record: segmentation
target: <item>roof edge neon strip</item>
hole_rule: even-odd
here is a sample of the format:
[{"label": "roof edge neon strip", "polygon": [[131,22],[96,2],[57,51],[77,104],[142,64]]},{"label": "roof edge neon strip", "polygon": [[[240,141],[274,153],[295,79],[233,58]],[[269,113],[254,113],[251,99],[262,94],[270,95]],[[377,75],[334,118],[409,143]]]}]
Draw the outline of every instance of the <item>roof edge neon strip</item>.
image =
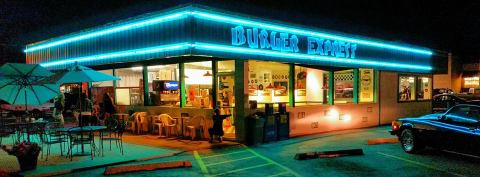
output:
[{"label": "roof edge neon strip", "polygon": [[141,27],[160,23],[168,21],[181,19],[192,15],[192,16],[208,20],[233,24],[239,24],[256,27],[287,32],[306,36],[319,37],[339,40],[376,47],[409,52],[427,55],[431,55],[434,53],[429,50],[419,49],[373,41],[341,36],[327,33],[317,32],[301,29],[254,21],[243,19],[240,17],[230,16],[217,14],[210,12],[203,12],[199,10],[186,10],[184,11],[148,19],[142,21],[134,22],[106,29],[79,35],[64,39],[60,39],[54,42],[48,42],[45,44],[32,45],[31,47],[27,47],[23,52],[31,52],[51,47],[100,36],[122,31],[129,30]]},{"label": "roof edge neon strip", "polygon": [[39,64],[44,67],[49,67],[57,65],[68,64],[72,64],[76,62],[81,63],[81,62],[90,61],[95,61],[113,58],[132,56],[148,54],[154,53],[171,51],[187,49],[191,47],[191,43],[176,43],[178,44],[164,45],[158,46],[138,49],[122,51],[110,53],[96,55],[76,58],[64,59],[57,61],[48,62]]},{"label": "roof edge neon strip", "polygon": [[129,30],[142,27],[151,25],[165,22],[184,18],[190,15],[190,11],[183,11],[176,13],[152,18],[141,21],[129,23],[124,25],[121,25],[110,28],[92,32],[84,34],[80,34],[76,36],[64,39],[61,39],[57,41],[44,44],[40,44],[36,46],[28,47],[23,52],[31,52],[47,48],[56,46],[73,42],[88,39],[106,35],[127,30]]},{"label": "roof edge neon strip", "polygon": [[412,69],[429,71],[433,68],[430,66],[414,65],[398,63],[391,63],[387,62],[375,61],[364,59],[357,58],[355,59],[350,59],[340,58],[321,56],[317,56],[304,54],[288,53],[272,51],[246,48],[228,46],[197,42],[191,46],[196,49],[203,50],[208,50],[222,52],[239,53],[243,54],[258,55],[286,58],[293,58],[309,60],[317,61],[332,62],[346,64],[357,64],[361,65],[393,68]]}]

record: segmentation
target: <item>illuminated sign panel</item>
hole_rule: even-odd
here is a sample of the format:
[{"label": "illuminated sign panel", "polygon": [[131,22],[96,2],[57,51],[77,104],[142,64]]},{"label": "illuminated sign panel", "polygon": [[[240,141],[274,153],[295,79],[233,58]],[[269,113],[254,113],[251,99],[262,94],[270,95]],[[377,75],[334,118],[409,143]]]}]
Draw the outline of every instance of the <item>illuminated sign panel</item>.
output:
[{"label": "illuminated sign panel", "polygon": [[246,29],[242,26],[237,26],[231,29],[231,33],[232,45],[238,46],[242,46],[246,45],[250,48],[259,49],[268,49],[276,51],[296,53],[303,52],[312,55],[316,55],[329,56],[341,58],[355,58],[355,54],[358,44],[335,40],[331,40],[315,37],[307,37],[307,41],[300,41],[303,43],[307,43],[307,51],[300,51],[298,46],[299,38],[295,35],[283,32],[269,31],[256,28]]}]

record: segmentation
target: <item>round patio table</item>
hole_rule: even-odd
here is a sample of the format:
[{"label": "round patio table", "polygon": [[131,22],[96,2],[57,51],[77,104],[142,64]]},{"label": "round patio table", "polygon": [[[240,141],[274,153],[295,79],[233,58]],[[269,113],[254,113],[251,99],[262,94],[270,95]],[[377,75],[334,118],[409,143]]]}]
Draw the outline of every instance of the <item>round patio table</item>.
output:
[{"label": "round patio table", "polygon": [[42,127],[44,128],[39,130],[44,130],[45,125],[49,122],[47,121],[33,121],[31,122],[23,122],[9,123],[5,124],[5,126],[9,126],[14,128],[17,133],[18,140],[19,140],[23,129],[26,129],[27,135],[27,141],[30,142],[30,137],[31,131],[33,128],[34,127]]}]

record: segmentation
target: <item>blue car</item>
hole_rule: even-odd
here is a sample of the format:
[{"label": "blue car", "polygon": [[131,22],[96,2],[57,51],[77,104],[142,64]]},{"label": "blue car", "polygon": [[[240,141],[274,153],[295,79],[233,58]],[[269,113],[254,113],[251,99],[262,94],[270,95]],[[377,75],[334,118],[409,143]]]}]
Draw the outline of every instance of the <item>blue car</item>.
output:
[{"label": "blue car", "polygon": [[449,109],[444,113],[430,114],[415,118],[402,118],[392,122],[392,127],[391,134],[398,136],[401,146],[406,153],[415,153],[421,150],[426,146],[428,146],[439,149],[471,154],[476,155],[480,155],[480,106],[468,104],[459,104]]}]

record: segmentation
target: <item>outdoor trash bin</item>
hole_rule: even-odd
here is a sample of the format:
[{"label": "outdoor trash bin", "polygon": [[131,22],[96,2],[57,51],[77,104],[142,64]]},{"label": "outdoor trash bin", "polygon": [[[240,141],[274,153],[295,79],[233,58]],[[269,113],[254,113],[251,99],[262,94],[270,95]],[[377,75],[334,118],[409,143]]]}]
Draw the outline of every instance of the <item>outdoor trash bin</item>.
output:
[{"label": "outdoor trash bin", "polygon": [[284,140],[289,138],[289,118],[289,114],[290,113],[286,112],[283,114],[279,113],[275,114],[277,123],[276,122],[277,128],[277,140]]},{"label": "outdoor trash bin", "polygon": [[248,118],[248,123],[247,140],[247,144],[249,145],[253,145],[261,143],[263,143],[264,133],[264,126],[265,120],[262,113],[256,113]]},{"label": "outdoor trash bin", "polygon": [[266,117],[264,129],[264,142],[269,142],[278,140],[277,139],[277,135],[276,116],[274,115],[270,115],[266,116]]}]

